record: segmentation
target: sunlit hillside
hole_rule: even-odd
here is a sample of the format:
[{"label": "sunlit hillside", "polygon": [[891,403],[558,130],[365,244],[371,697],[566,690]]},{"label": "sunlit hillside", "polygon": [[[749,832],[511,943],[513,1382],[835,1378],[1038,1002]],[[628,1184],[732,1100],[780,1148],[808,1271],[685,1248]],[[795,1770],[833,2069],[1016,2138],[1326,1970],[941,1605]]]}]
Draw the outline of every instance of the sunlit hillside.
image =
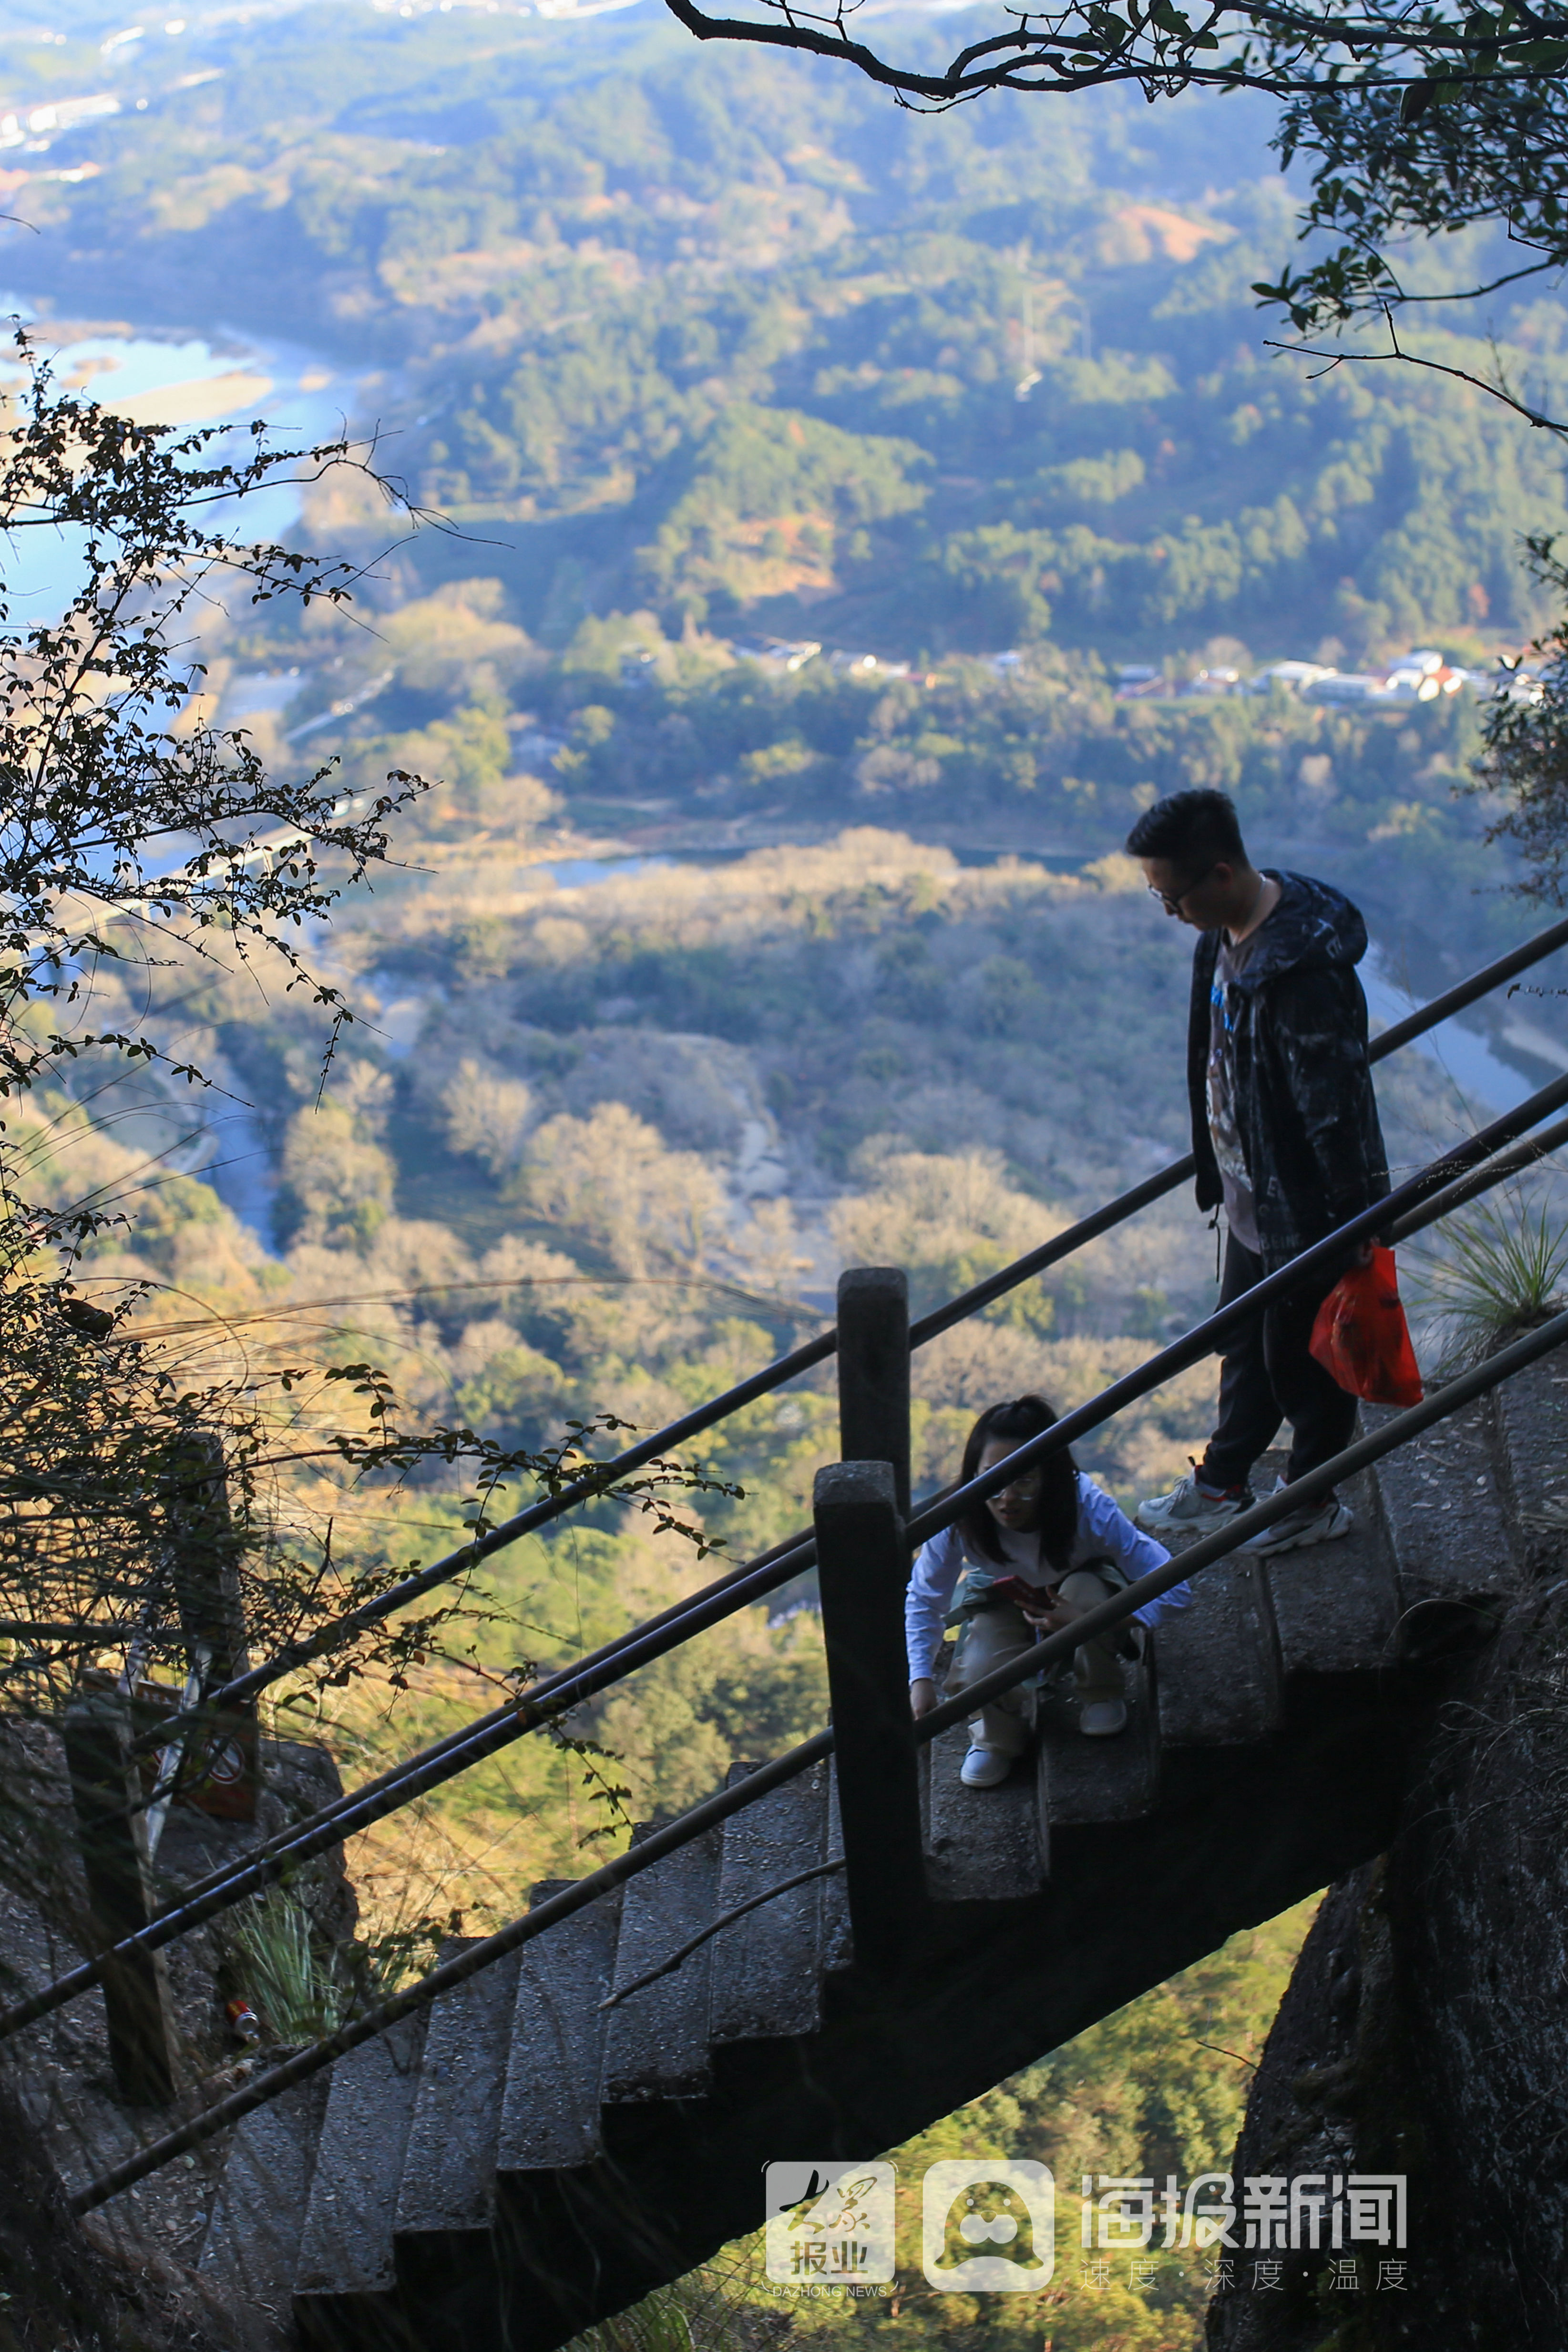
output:
[{"label": "sunlit hillside", "polygon": [[[85,120],[14,173],[8,268],[55,312],[270,331],[377,372],[361,394],[393,468],[486,546],[427,535],[408,559],[425,578],[498,572],[521,625],[559,642],[588,613],[649,605],[675,635],[686,619],[853,643],[907,657],[1050,638],[1133,659],[1227,634],[1263,656],[1334,647],[1350,664],[1436,633],[1470,646],[1519,636],[1534,610],[1518,569],[1518,535],[1563,520],[1557,457],[1478,390],[1390,363],[1324,367],[1266,347],[1279,329],[1249,291],[1292,254],[1291,201],[1267,148],[1268,109],[1249,100],[1199,100],[1149,110],[1134,96],[972,106],[936,119],[905,113],[853,75],[789,58],[696,51],[646,5],[588,26],[504,15],[307,10],[99,47],[0,39],[0,78],[14,101],[80,73],[122,95],[120,112]],[[1424,330],[1412,348],[1484,375],[1496,365],[1559,401],[1561,310],[1526,286],[1482,320]],[[1410,264],[1419,291],[1491,274],[1469,236]]]},{"label": "sunlit hillside", "polygon": [[[298,938],[310,985],[270,986],[215,924],[163,962],[128,922],[57,1020],[72,1043],[151,1033],[165,1056],[115,1065],[67,1052],[7,1116],[14,1165],[63,1232],[86,1210],[105,1220],[68,1257],[81,1299],[120,1311],[178,1395],[262,1397],[275,1473],[257,1500],[314,1601],[441,1557],[537,1494],[568,1451],[659,1429],[825,1326],[844,1265],[904,1265],[917,1313],[961,1291],[1186,1151],[1189,932],[1164,917],[1122,845],[1141,810],[1186,785],[1230,791],[1259,863],[1325,876],[1365,908],[1373,1019],[1382,1026],[1533,928],[1472,776],[1486,695],[1547,614],[1520,541],[1568,525],[1560,452],[1473,387],[1350,347],[1340,365],[1276,350],[1250,289],[1292,254],[1293,208],[1253,103],[988,104],[922,118],[841,72],[693,47],[645,1],[587,23],[504,9],[265,8],[133,27],[81,5],[48,31],[0,11],[0,100],[41,120],[3,151],[6,280],[74,392],[181,430],[265,414],[306,441],[341,424],[358,457],[279,509],[278,528],[361,566],[350,605],[193,604],[183,713],[238,731],[275,774],[367,809],[392,775],[426,783],[394,823],[392,860]],[[517,1913],[538,1879],[569,1874],[821,1725],[828,1697],[814,1585],[807,1576],[354,1842],[362,1930],[392,1974]],[[839,1436],[831,1366],[757,1402],[690,1446],[658,1493],[597,1504],[456,1580],[451,1615],[407,1621],[392,1666],[279,1685],[269,1721],[368,1776],[800,1527]],[[1069,2176],[1219,2168],[1307,1912],[1260,1927],[922,2137],[904,2157],[1023,2147]],[[1218,1240],[1184,1188],[916,1355],[913,1432],[916,1491],[950,1481],[977,1412],[1032,1390],[1073,1407],[1213,1307]],[[1379,1068],[1377,1092],[1397,1176],[1568,1066],[1552,1004],[1521,993]],[[1196,2261],[1151,2282],[942,2308],[944,2337],[981,2351],[1135,2352],[1190,2352],[1206,2286]],[[1207,1434],[1216,1368],[1199,1364],[1088,1437],[1078,1459],[1129,1507],[1177,1476]],[[1527,289],[1484,321],[1412,331],[1424,356],[1568,402],[1567,310]],[[843,2309],[773,2313],[742,2247],[695,2341],[849,2340]],[[367,1471],[340,1427],[366,1401],[463,1458]],[[930,2340],[934,2299],[916,2290],[851,2318],[886,2352]],[[1490,266],[1470,237],[1411,262],[1423,288]]]}]

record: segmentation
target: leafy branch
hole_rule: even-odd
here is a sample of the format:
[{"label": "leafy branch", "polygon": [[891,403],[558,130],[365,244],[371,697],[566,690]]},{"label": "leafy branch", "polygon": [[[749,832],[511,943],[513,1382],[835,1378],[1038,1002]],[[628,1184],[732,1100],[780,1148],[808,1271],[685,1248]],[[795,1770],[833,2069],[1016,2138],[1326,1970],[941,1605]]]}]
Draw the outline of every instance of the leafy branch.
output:
[{"label": "leafy branch", "polygon": [[[1196,7],[1167,0],[1075,0],[1056,8],[1004,7],[1005,26],[960,49],[938,71],[882,52],[855,33],[862,0],[835,0],[820,11],[789,0],[757,0],[755,15],[713,16],[696,0],[665,0],[673,15],[695,37],[786,48],[843,61],[917,110],[940,110],[997,90],[1065,97],[1091,89],[1133,83],[1151,103],[1197,89],[1260,91],[1284,102],[1274,142],[1285,169],[1299,156],[1312,157],[1312,197],[1300,216],[1300,234],[1340,238],[1336,250],[1253,290],[1288,311],[1297,332],[1312,332],[1412,300],[1465,300],[1568,263],[1568,14],[1515,0],[1478,6],[1394,0],[1341,8],[1296,5],[1296,0],[1215,0]],[[1415,298],[1403,289],[1387,250],[1406,236],[1434,237],[1473,223],[1500,224],[1534,259],[1479,287]]]},{"label": "leafy branch", "polygon": [[692,0],[665,0],[677,20],[696,37],[760,44],[841,59],[906,102],[942,109],[997,89],[1066,95],[1086,89],[1133,81],[1152,100],[1196,87],[1259,90],[1309,104],[1324,90],[1391,92],[1396,110],[1416,123],[1437,99],[1457,91],[1518,92],[1568,62],[1568,19],[1508,0],[1494,9],[1375,5],[1337,12],[1270,0],[1212,0],[1208,6],[1183,8],[1167,0],[1086,0],[1059,8],[1006,8],[1010,26],[965,47],[937,73],[887,58],[852,34],[860,0],[840,0],[823,12],[802,7],[797,0],[758,0],[764,14],[752,17],[712,16]]},{"label": "leafy branch", "polygon": [[[329,763],[294,781],[266,772],[246,731],[193,723],[191,699],[205,670],[176,635],[236,588],[255,605],[286,598],[342,605],[361,576],[360,567],[264,541],[237,541],[207,510],[227,514],[265,488],[310,482],[340,467],[375,478],[372,446],[341,439],[299,453],[267,446],[261,424],[248,428],[253,446],[235,463],[214,453],[222,427],[185,434],[136,424],[57,389],[22,331],[15,338],[26,380],[0,432],[0,534],[47,525],[62,533],[75,582],[58,618],[17,625],[3,583],[0,595],[0,1094],[30,1088],[51,1065],[92,1046],[139,1058],[156,1052],[150,1041],[108,1032],[87,1040],[37,1034],[32,1009],[46,999],[74,1004],[90,994],[93,967],[172,950],[272,956],[339,1025],[352,1016],[339,990],[312,977],[290,932],[319,919],[390,851],[389,820],[427,787],[400,770],[363,808],[343,799]],[[402,492],[382,481],[389,503],[413,512]]]},{"label": "leafy branch", "polygon": [[1568,898],[1568,565],[1557,553],[1554,537],[1536,535],[1526,541],[1531,573],[1558,599],[1560,618],[1530,649],[1540,657],[1537,676],[1528,681],[1519,677],[1488,706],[1482,718],[1483,749],[1466,790],[1489,796],[1494,808],[1484,837],[1511,842],[1527,861],[1520,892],[1561,905]]}]

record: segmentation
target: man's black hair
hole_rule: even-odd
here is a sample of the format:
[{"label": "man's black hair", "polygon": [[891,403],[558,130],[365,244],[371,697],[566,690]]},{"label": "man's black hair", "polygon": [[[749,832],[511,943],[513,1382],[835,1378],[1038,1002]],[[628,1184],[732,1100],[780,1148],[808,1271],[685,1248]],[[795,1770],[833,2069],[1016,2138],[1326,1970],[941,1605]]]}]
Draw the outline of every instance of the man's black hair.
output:
[{"label": "man's black hair", "polygon": [[1141,815],[1126,838],[1126,851],[1134,857],[1166,860],[1175,866],[1197,871],[1222,862],[1233,864],[1248,862],[1234,803],[1227,793],[1215,789],[1193,788],[1161,799]]}]

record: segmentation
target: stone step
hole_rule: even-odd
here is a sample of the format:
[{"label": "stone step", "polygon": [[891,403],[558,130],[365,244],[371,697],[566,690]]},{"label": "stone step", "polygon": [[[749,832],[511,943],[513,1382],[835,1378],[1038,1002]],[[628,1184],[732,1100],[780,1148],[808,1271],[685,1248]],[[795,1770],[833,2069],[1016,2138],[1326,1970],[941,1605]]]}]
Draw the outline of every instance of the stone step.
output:
[{"label": "stone step", "polygon": [[1568,1349],[1559,1349],[1494,1390],[1490,1401],[1509,1531],[1519,1567],[1530,1578],[1549,1578],[1563,1571],[1568,1554]]},{"label": "stone step", "polygon": [[260,2334],[280,2345],[292,2340],[292,2300],[301,2239],[329,2089],[329,2077],[322,2074],[244,2117],[234,2129],[201,2249],[198,2274],[221,2307],[251,2314]]},{"label": "stone step", "polygon": [[[627,1998],[608,2014],[601,2105],[703,2096],[711,2086],[708,2031],[713,1953],[711,1942],[701,1946],[682,1966]],[[624,1885],[613,1986],[618,1992],[667,1958],[716,1914],[722,1832],[714,1830],[677,1850]],[[634,1832],[633,1843],[651,1831]]]},{"label": "stone step", "polygon": [[[713,1939],[710,2041],[714,2043],[805,2035],[816,2032],[821,2021],[821,1952],[822,1880],[818,1878],[759,1906]],[[824,1860],[827,1822],[827,1769],[821,1763],[731,1818],[724,1824],[716,1908],[719,1914]],[[728,1785],[744,1779],[757,1767],[740,1762],[730,1767]]]},{"label": "stone step", "polygon": [[967,1729],[962,1723],[939,1735],[930,1745],[930,1793],[927,1884],[934,1899],[945,1902],[1015,1899],[1036,1895],[1047,1881],[1047,1865],[1030,1759],[1020,1759],[1007,1780],[992,1789],[967,1789],[959,1775],[968,1746]]},{"label": "stone step", "polygon": [[[443,1996],[431,2011],[396,2210],[397,2232],[469,2231],[488,2227],[501,2107],[517,1985],[519,1955],[514,1952]],[[442,1948],[441,1962],[459,1956],[479,1939],[454,1938]]]},{"label": "stone step", "polygon": [[1153,1663],[1145,1646],[1139,1656],[1124,1666],[1128,1720],[1125,1729],[1112,1737],[1086,1737],[1078,1727],[1078,1706],[1071,1681],[1055,1683],[1040,1696],[1036,1804],[1047,1841],[1062,1827],[1136,1820],[1151,1811],[1157,1800],[1159,1777],[1159,1731]]},{"label": "stone step", "polygon": [[1148,1637],[1154,1660],[1159,1737],[1162,1751],[1250,1745],[1263,1740],[1278,1727],[1281,1711],[1279,1656],[1267,1582],[1260,1564],[1235,1554],[1216,1562],[1194,1578],[1190,1606],[1154,1628]]},{"label": "stone step", "polygon": [[[619,1924],[619,1901],[612,1897],[587,1906],[521,1948],[497,2151],[497,2172],[525,2175],[585,2166],[601,2152],[599,2106],[606,2021],[600,2006],[611,1990]],[[532,1890],[535,1906],[572,1882],[547,1880]]]},{"label": "stone step", "polygon": [[1400,1613],[1400,1597],[1375,1487],[1366,1472],[1342,1486],[1341,1499],[1352,1508],[1354,1523],[1348,1536],[1270,1558],[1261,1563],[1278,1636],[1281,1665],[1285,1677],[1342,1675],[1386,1670],[1395,1664],[1395,1631]]},{"label": "stone step", "polygon": [[[1433,1621],[1469,1605],[1494,1606],[1513,1586],[1516,1575],[1499,1477],[1492,1417],[1483,1401],[1449,1417],[1382,1459],[1372,1470],[1381,1520],[1396,1579],[1402,1615],[1400,1645],[1421,1640],[1423,1617]],[[1374,1430],[1395,1416],[1390,1407],[1363,1406],[1363,1422]]]},{"label": "stone step", "polygon": [[[496,2256],[504,2284],[502,2315],[494,2319],[486,2306],[487,2281],[480,2280],[473,2322],[455,2338],[459,2352],[493,2344],[562,2340],[594,2315],[591,2304],[580,2307],[571,2299],[598,2270],[601,2221],[588,2189],[602,2149],[600,2096],[608,2019],[601,2005],[612,1990],[622,1897],[614,1894],[580,1910],[522,1948],[497,2156]],[[532,1890],[535,1907],[571,1883],[549,1880]]]},{"label": "stone step", "polygon": [[[440,1998],[431,2012],[395,2212],[394,2263],[400,2291],[410,2312],[418,2314],[418,2338],[427,2352],[442,2342],[463,2343],[476,2282],[494,2269],[490,2227],[494,2216],[498,2137],[521,1956],[514,1952]],[[443,1964],[478,1940],[463,1937],[443,1946]],[[455,2286],[462,2308],[447,2311]]]},{"label": "stone step", "polygon": [[398,2342],[393,2227],[406,2147],[419,2085],[419,2066],[428,2014],[422,2010],[338,2060],[334,2066],[299,2250],[293,2307],[305,2343],[330,2347]]},{"label": "stone step", "polygon": [[[935,1886],[955,1896],[915,1945],[907,1980],[815,1982],[852,1957],[841,1876],[765,1904],[612,2012],[600,2006],[744,1896],[842,1850],[831,1767],[789,1785],[517,1954],[504,2095],[496,2116],[505,1989],[434,2011],[423,2069],[395,2079],[381,2043],[344,2062],[332,2084],[294,2284],[309,2343],[385,2352],[548,2352],[756,2225],[758,2172],[771,2156],[894,2144],[1245,1926],[1348,1868],[1389,1835],[1420,1676],[1383,1693],[1377,1670],[1396,1664],[1400,1612],[1513,1589],[1506,1514],[1542,1513],[1563,1478],[1568,1356],[1516,1394],[1437,1429],[1347,1492],[1358,1523],[1351,1538],[1273,1559],[1235,1556],[1199,1574],[1192,1607],[1147,1637],[1128,1679],[1132,1722],[1116,1739],[1087,1739],[1075,1728],[1071,1683],[1042,1695],[1039,1763],[991,1792],[961,1790],[962,1727],[931,1746],[925,1767],[925,1824]],[[241,2130],[203,2271],[215,2277],[240,2210],[267,2197]],[[448,2251],[440,2287],[410,2288],[404,2248],[440,2242]],[[1052,1840],[1061,1864],[1042,1944],[1040,1912],[976,1901],[1040,1893]],[[278,2160],[308,2168],[309,2132]],[[1237,1790],[1253,1812],[1238,1850]],[[725,2050],[706,2102],[709,2047]],[[484,2174],[494,2134],[494,2197]]]}]

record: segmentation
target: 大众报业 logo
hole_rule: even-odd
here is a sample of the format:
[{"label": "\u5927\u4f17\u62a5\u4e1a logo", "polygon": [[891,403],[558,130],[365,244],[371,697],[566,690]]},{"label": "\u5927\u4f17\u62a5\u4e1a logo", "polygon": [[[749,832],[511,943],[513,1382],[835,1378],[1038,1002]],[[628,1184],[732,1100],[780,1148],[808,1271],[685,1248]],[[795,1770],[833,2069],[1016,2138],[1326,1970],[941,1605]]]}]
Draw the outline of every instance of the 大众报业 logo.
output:
[{"label": "\u5927\u4f17\u62a5\u4e1a logo", "polygon": [[923,2272],[927,2284],[942,2292],[1035,2292],[1051,2280],[1054,2265],[1054,2183],[1046,2166],[1028,2160],[987,2159],[978,2161],[939,2161],[925,2170],[923,2187]]},{"label": "\u5927\u4f17\u62a5\u4e1a logo", "polygon": [[894,2167],[887,2162],[827,2160],[816,2162],[775,2162],[765,2168],[766,2222],[766,2272],[769,2282],[800,2287],[847,2286],[890,2283],[895,2275]]}]

